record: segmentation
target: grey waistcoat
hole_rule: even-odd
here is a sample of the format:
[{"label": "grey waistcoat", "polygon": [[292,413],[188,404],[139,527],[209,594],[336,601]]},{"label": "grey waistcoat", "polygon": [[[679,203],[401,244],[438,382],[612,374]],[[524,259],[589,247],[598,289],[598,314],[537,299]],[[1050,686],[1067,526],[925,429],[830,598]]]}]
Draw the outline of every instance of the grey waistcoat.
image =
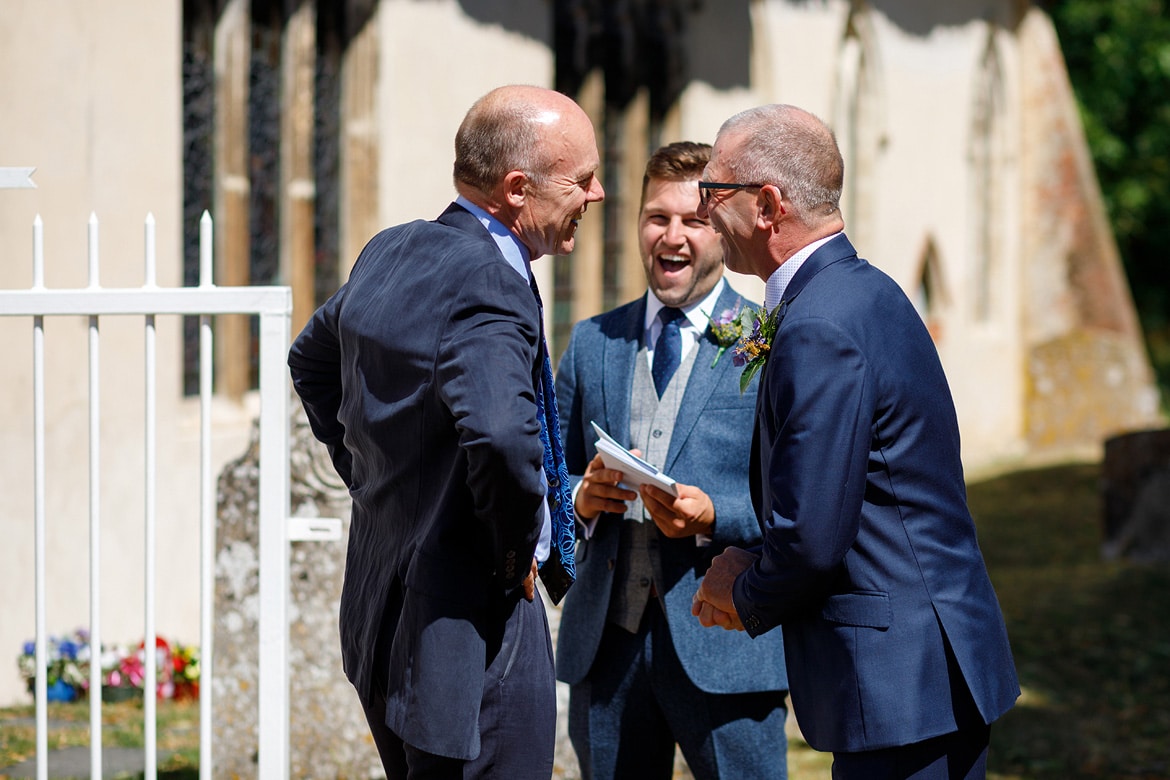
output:
[{"label": "grey waistcoat", "polygon": [[[637,630],[649,598],[651,582],[660,578],[661,568],[658,559],[658,531],[639,498],[631,502],[624,518],[608,615],[610,621],[633,633]],[[644,460],[662,468],[668,453],[676,418],[698,349],[697,341],[687,352],[660,400],[656,395],[648,363],[647,351],[644,345],[636,355],[630,407],[630,447],[642,450]]]}]

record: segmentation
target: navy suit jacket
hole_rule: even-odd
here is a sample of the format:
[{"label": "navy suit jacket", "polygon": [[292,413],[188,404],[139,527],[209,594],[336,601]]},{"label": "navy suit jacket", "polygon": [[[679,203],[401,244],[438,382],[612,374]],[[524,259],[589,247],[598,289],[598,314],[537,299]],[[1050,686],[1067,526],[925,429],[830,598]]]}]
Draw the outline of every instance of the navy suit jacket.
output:
[{"label": "navy suit jacket", "polygon": [[364,699],[377,685],[387,692],[387,725],[407,743],[434,754],[469,759],[479,754],[478,720],[486,655],[497,650],[507,614],[529,572],[543,518],[542,448],[534,389],[540,366],[538,306],[527,280],[509,266],[490,235],[471,213],[453,204],[435,222],[415,221],[378,233],[362,251],[346,284],[317,311],[291,348],[288,365],[315,435],[328,446],[337,471],[349,487],[353,508],[339,620],[344,670]]},{"label": "navy suit jacket", "polygon": [[[956,414],[936,349],[913,305],[892,279],[860,258],[843,234],[817,249],[796,273],[779,307],[779,325],[762,379],[753,452],[752,494],[764,533],[761,561],[736,580],[734,605],[750,634],[758,635],[782,623],[794,711],[806,740],[819,751],[862,751],[911,743],[956,730],[951,685],[967,686],[984,721],[990,723],[1012,706],[1020,691],[1003,620],[979,547],[967,505]],[[949,671],[946,644],[952,649],[958,670]]]},{"label": "navy suit jacket", "polygon": [[[677,417],[663,470],[678,481],[698,486],[710,495],[717,513],[712,545],[698,548],[693,537],[669,539],[659,533],[658,542],[663,571],[658,581],[671,636],[683,667],[696,687],[713,694],[787,689],[781,637],[770,635],[753,640],[740,632],[705,630],[691,614],[691,601],[713,557],[727,546],[749,546],[759,542],[760,534],[749,500],[747,474],[757,382],[741,394],[739,386],[740,369],[733,366],[730,348],[711,369],[719,347],[708,329],[698,340],[698,350]],[[557,392],[566,458],[574,486],[596,453],[591,420],[628,446],[631,396],[635,364],[643,337],[646,297],[576,325],[557,372]],[[598,519],[593,537],[577,544],[577,582],[566,597],[559,629],[556,660],[558,679],[573,684],[583,681],[591,667],[606,623],[622,522],[632,522],[608,513]],[[726,285],[712,314],[734,307],[739,296]]]}]

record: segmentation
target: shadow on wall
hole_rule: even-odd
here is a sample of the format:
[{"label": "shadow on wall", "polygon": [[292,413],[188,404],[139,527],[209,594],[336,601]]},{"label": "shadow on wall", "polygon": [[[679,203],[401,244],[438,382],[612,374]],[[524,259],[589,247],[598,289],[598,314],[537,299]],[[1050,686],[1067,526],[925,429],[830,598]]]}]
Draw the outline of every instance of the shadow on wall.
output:
[{"label": "shadow on wall", "polygon": [[749,0],[721,0],[717,2],[687,3],[687,5],[700,7],[688,18],[686,49],[691,59],[691,72],[717,90],[747,89],[751,86],[750,61],[752,46],[752,26]]},{"label": "shadow on wall", "polygon": [[[636,14],[678,13],[684,41],[683,51],[687,60],[683,68],[688,77],[701,75],[702,80],[719,90],[750,87],[751,36],[750,0],[668,0],[674,8],[662,9],[663,3],[632,0],[620,6],[611,5],[611,0],[556,0],[557,14],[584,28],[572,31],[568,37],[578,41],[604,42],[605,47],[620,45],[620,36],[605,36],[600,28],[608,14],[616,14],[619,21],[625,15],[631,18]],[[554,30],[546,29],[538,22],[545,17],[526,11],[525,4],[498,0],[459,0],[460,7],[467,16],[481,23],[500,26],[507,30],[533,39],[551,41],[555,36]],[[606,51],[602,59],[621,58],[621,52]]]},{"label": "shadow on wall", "polygon": [[874,10],[889,19],[892,24],[910,35],[927,38],[937,27],[955,27],[967,25],[974,20],[986,19],[1013,29],[1023,16],[1023,11],[1014,9],[1006,10],[1013,18],[988,19],[988,3],[983,0],[952,0],[942,3],[931,0],[873,0],[870,4]]},{"label": "shadow on wall", "polygon": [[[513,2],[506,0],[459,0],[459,5],[464,13],[470,18],[485,25],[498,26],[522,36],[536,40],[551,40],[552,31],[540,23],[542,19],[550,18],[541,13],[533,13],[529,4]],[[585,5],[579,1],[570,5]],[[565,0],[555,0],[558,5]]]}]

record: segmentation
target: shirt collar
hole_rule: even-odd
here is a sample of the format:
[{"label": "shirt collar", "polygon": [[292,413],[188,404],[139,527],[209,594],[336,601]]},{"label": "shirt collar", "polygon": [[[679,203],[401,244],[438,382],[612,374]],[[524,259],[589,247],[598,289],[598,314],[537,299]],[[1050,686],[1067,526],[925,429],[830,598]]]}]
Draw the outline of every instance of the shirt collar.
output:
[{"label": "shirt collar", "polygon": [[770,312],[782,301],[787,288],[792,279],[806,260],[821,246],[843,233],[839,232],[815,241],[799,250],[778,267],[767,280],[765,287],[765,307]]},{"label": "shirt collar", "polygon": [[527,247],[500,221],[483,209],[461,195],[456,198],[455,202],[476,217],[489,233],[496,243],[509,265],[527,279],[531,279],[530,258]]},{"label": "shirt collar", "polygon": [[[726,279],[721,277],[709,293],[702,299],[682,309],[688,322],[700,333],[706,330],[714,309],[726,283]],[[660,310],[665,306],[650,289],[647,295],[647,302],[644,325],[644,330],[649,330],[655,321]]]}]

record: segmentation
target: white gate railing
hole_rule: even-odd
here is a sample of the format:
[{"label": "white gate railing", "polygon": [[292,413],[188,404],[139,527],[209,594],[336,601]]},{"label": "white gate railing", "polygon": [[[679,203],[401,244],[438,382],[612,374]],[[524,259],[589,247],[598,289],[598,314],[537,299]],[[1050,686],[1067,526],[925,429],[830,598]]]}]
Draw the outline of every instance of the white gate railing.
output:
[{"label": "white gate railing", "polygon": [[287,778],[289,765],[288,580],[289,538],[288,377],[285,360],[290,339],[291,291],[286,287],[215,287],[212,283],[212,221],[205,211],[200,224],[200,279],[198,287],[160,288],[155,283],[155,223],[149,214],[145,223],[145,284],[140,288],[101,288],[98,273],[98,222],[95,215],[89,221],[89,286],[77,289],[45,289],[44,282],[42,221],[38,215],[33,226],[33,286],[27,290],[0,290],[0,316],[30,316],[33,320],[35,586],[37,778],[45,780],[48,773],[45,584],[45,392],[44,317],[81,315],[89,318],[89,475],[90,567],[90,709],[91,777],[102,778],[101,730],[100,477],[99,318],[105,315],[140,315],[144,317],[145,358],[145,648],[144,717],[146,778],[157,776],[156,694],[155,612],[155,435],[156,427],[155,316],[160,315],[195,315],[200,317],[200,407],[201,411],[200,518],[201,673],[200,700],[200,777],[212,778],[211,728],[212,720],[213,620],[216,499],[211,460],[212,342],[211,317],[228,313],[259,316],[259,568],[258,773],[260,780]]}]

